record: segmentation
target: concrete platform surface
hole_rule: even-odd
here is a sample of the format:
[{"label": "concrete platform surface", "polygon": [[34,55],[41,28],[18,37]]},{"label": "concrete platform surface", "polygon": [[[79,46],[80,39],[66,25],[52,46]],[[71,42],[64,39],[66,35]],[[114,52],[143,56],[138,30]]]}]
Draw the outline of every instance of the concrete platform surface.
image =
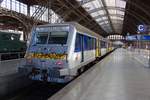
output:
[{"label": "concrete platform surface", "polygon": [[82,75],[65,87],[60,91],[56,94],[47,100],[150,100],[150,70],[149,68],[145,68],[141,63],[134,59],[130,53],[124,49],[117,49],[117,50],[104,59]]},{"label": "concrete platform surface", "polygon": [[27,86],[33,82],[31,81],[26,77],[22,75],[19,73],[18,72],[18,66],[26,62],[25,61],[24,59],[16,59],[14,60],[0,61],[0,100],[4,100],[1,98],[3,97],[14,92],[14,91],[19,90],[19,89],[24,87]]},{"label": "concrete platform surface", "polygon": [[12,74],[17,73],[19,65],[20,67],[22,63],[23,65],[25,63],[25,59],[23,58],[21,59],[16,59],[12,60],[0,61],[0,76],[4,76]]}]

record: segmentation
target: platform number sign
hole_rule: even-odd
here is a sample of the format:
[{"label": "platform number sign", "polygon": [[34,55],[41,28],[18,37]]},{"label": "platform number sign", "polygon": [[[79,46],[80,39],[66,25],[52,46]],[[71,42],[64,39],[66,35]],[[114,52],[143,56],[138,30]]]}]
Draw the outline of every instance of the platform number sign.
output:
[{"label": "platform number sign", "polygon": [[138,32],[145,32],[146,31],[146,27],[143,25],[138,25]]}]

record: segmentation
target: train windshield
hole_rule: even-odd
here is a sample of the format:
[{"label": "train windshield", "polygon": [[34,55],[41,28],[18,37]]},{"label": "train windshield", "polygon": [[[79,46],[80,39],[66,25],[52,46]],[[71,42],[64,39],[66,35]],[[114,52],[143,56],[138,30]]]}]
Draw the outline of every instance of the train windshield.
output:
[{"label": "train windshield", "polygon": [[65,32],[60,31],[56,32],[50,32],[48,43],[49,44],[66,44],[67,42],[68,32]]},{"label": "train windshield", "polygon": [[37,35],[37,42],[35,43],[40,44],[46,44],[47,42],[48,37],[48,33],[44,32],[46,33],[42,32],[39,32]]},{"label": "train windshield", "polygon": [[68,33],[69,32],[61,31],[57,31],[55,32],[38,32],[37,36],[36,37],[36,44],[61,44],[62,45],[67,43]]}]

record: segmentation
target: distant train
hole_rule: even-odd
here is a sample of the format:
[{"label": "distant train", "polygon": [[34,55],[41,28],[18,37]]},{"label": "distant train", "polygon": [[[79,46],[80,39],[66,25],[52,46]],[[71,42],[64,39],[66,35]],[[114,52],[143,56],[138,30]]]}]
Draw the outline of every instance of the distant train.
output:
[{"label": "distant train", "polygon": [[99,35],[80,25],[74,22],[67,22],[69,23],[57,24],[51,24],[38,26],[36,29],[33,29],[31,38],[29,46],[26,53],[26,63],[23,67],[19,67],[19,72],[23,73],[29,76],[32,80],[45,81],[51,82],[64,83],[69,81],[75,76],[78,74],[79,70],[81,71],[83,68],[83,66],[93,61],[97,58],[100,57],[113,49],[110,42]]},{"label": "distant train", "polygon": [[5,31],[0,31],[0,50],[1,58],[2,60],[14,58],[16,54],[11,55],[13,54],[6,54],[8,53],[23,52],[27,51],[26,50],[26,43],[22,41],[20,41],[20,34],[18,33],[9,32]]},{"label": "distant train", "polygon": [[25,51],[26,47],[26,46],[25,42],[20,41],[20,34],[8,32],[2,31],[0,31],[0,53],[15,52]]}]

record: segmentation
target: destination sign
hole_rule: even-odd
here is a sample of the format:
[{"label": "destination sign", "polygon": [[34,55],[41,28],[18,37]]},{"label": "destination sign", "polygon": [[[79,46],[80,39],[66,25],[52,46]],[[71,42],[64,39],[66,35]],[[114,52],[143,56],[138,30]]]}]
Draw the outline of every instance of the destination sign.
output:
[{"label": "destination sign", "polygon": [[150,41],[150,35],[144,35],[143,37],[142,35],[142,40]]},{"label": "destination sign", "polygon": [[143,41],[150,41],[150,35],[132,35],[130,36],[126,36],[126,40],[131,41],[138,41],[136,40]]}]

